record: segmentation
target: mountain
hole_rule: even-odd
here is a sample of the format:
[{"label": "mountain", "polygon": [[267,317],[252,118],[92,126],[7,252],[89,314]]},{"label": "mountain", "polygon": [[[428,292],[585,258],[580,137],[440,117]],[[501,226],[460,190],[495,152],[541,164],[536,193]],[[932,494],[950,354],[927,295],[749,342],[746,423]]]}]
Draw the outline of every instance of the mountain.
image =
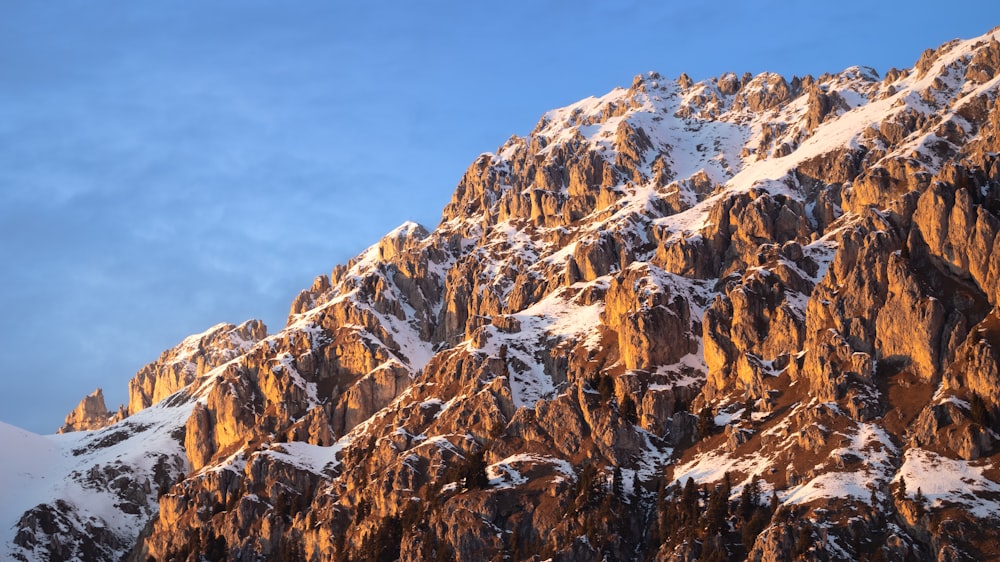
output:
[{"label": "mountain", "polygon": [[913,68],[885,73],[858,66],[816,78],[727,74],[701,82],[649,73],[623,88],[546,113],[532,132],[476,159],[461,180],[435,231],[407,222],[294,298],[286,327],[269,336],[260,322],[218,326],[166,352],[131,381],[129,405],[110,415],[96,393],[67,418],[64,434],[41,437],[0,425],[5,451],[22,451],[1,464],[5,556],[17,560],[855,560],[1000,559],[1000,244],[1000,45],[998,28],[983,36],[925,51]]}]

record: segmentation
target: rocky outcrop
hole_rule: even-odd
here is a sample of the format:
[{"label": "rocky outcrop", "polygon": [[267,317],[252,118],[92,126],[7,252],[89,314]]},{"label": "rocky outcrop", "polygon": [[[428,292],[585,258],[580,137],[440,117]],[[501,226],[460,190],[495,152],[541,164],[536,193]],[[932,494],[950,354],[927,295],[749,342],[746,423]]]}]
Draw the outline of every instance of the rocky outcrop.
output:
[{"label": "rocky outcrop", "polygon": [[63,426],[59,428],[58,433],[64,433],[76,431],[84,431],[102,428],[119,420],[123,417],[121,412],[114,414],[109,413],[106,407],[102,389],[98,388],[91,394],[85,397],[66,418]]},{"label": "rocky outcrop", "polygon": [[692,333],[692,321],[690,307],[685,294],[672,294],[668,277],[651,266],[640,268],[630,268],[612,280],[605,299],[603,323],[617,334],[619,353],[625,368],[629,370],[648,370],[658,365],[668,365],[676,363],[683,357],[697,351],[696,335]]},{"label": "rocky outcrop", "polygon": [[909,268],[909,264],[901,257],[890,255],[886,268],[887,295],[883,307],[879,310],[875,320],[875,345],[877,359],[883,363],[903,365],[913,370],[920,379],[926,382],[936,382],[940,379],[941,351],[941,337],[945,321],[945,310],[940,300],[927,294],[920,286],[917,277]]}]

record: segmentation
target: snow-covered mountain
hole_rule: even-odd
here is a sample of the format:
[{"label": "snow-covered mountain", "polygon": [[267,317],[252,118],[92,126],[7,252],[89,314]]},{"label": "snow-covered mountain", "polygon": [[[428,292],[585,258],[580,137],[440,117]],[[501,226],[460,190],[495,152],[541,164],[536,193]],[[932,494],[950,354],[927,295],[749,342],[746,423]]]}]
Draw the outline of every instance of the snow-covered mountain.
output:
[{"label": "snow-covered mountain", "polygon": [[816,78],[727,74],[704,82],[642,74],[630,86],[544,114],[535,130],[479,157],[466,172],[435,231],[408,222],[297,296],[284,329],[268,336],[261,324],[220,325],[167,351],[132,381],[129,406],[111,415],[95,393],[67,418],[64,435],[41,437],[0,425],[0,443],[26,453],[1,462],[0,533],[8,558],[23,560],[461,560],[990,559],[1000,556],[1000,368],[997,298],[1000,293],[1000,104],[1000,31],[926,51],[912,69],[877,73],[861,66]]}]

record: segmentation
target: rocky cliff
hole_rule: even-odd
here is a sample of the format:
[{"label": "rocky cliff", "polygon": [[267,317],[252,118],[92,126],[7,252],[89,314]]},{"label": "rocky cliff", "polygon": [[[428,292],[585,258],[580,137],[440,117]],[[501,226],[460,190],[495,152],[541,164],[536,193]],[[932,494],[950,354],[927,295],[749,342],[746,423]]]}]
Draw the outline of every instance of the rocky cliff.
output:
[{"label": "rocky cliff", "polygon": [[[129,406],[105,429],[79,435],[96,478],[116,466],[105,453],[143,432],[165,435],[160,472],[134,471],[120,486],[129,493],[155,479],[159,488],[131,502],[145,526],[114,527],[118,506],[79,525],[61,524],[58,514],[74,497],[60,491],[19,518],[8,549],[15,560],[83,559],[174,560],[819,560],[994,559],[1000,557],[1000,354],[1000,162],[1000,29],[924,52],[913,68],[878,74],[862,66],[818,77],[728,74],[700,82],[649,73],[623,88],[545,114],[534,130],[473,161],[433,232],[408,222],[295,297],[286,327],[270,336],[258,322],[214,329],[168,352],[131,381]],[[86,401],[67,421],[67,430],[95,428],[108,412]]]}]

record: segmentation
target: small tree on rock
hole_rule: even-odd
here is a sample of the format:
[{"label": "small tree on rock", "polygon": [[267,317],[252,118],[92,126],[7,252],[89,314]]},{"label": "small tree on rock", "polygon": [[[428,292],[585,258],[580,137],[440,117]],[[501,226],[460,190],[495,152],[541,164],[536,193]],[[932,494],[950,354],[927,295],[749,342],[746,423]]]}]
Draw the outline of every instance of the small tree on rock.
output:
[{"label": "small tree on rock", "polygon": [[978,393],[973,393],[970,399],[970,416],[974,422],[984,427],[989,427],[990,423],[989,416],[984,400]]},{"label": "small tree on rock", "polygon": [[636,404],[632,396],[626,396],[622,402],[620,412],[621,410],[621,417],[628,423],[632,425],[638,424],[639,418],[638,420],[637,408]]},{"label": "small tree on rock", "polygon": [[713,432],[716,426],[713,411],[708,407],[703,407],[699,414],[697,425],[697,433],[700,438],[705,438]]},{"label": "small tree on rock", "polygon": [[487,464],[485,460],[485,447],[482,450],[472,455],[466,468],[466,473],[464,479],[465,487],[469,489],[484,489],[489,487],[489,478],[487,472]]}]

